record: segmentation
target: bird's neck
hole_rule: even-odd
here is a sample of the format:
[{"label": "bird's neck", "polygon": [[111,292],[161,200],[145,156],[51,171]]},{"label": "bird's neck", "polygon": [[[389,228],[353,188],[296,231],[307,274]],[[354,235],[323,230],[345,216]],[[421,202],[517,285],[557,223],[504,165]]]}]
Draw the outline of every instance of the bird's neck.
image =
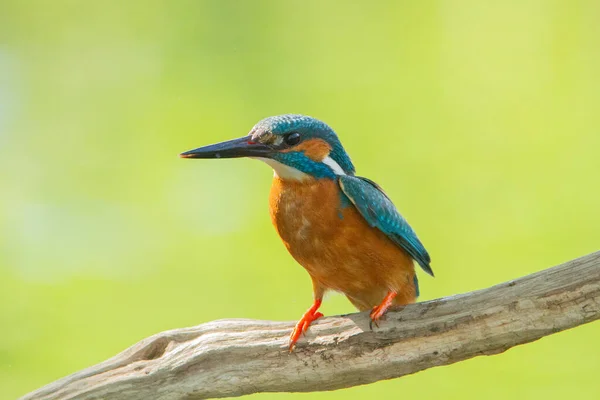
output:
[{"label": "bird's neck", "polygon": [[316,179],[308,174],[296,168],[287,165],[273,159],[267,158],[260,158],[261,161],[263,161],[273,168],[274,172],[274,179],[280,179],[285,181],[294,182],[308,182]]},{"label": "bird's neck", "polygon": [[[339,174],[344,172],[334,161],[330,159],[329,155],[319,155],[323,157],[316,157],[315,155],[307,154],[302,151],[295,151],[291,152],[281,152],[273,154],[269,160],[263,160],[272,166],[278,176],[284,179],[293,180],[307,180],[309,176],[318,179],[326,178],[333,179]],[[338,166],[335,171],[332,167]],[[329,161],[329,164],[324,161]]]}]

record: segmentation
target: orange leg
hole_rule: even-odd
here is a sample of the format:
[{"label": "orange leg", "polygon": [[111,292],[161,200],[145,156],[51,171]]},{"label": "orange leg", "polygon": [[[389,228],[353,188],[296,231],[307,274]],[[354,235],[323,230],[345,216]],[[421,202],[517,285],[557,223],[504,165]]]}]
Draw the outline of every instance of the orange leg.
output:
[{"label": "orange leg", "polygon": [[381,318],[391,306],[393,301],[397,294],[398,293],[390,290],[383,300],[378,306],[374,307],[370,314],[371,321],[378,327],[378,322]]},{"label": "orange leg", "polygon": [[316,298],[312,306],[306,311],[302,317],[298,322],[295,327],[290,336],[290,343],[289,348],[290,352],[293,350],[301,334],[303,334],[308,328],[311,323],[324,315],[320,312],[317,312],[322,302],[322,298]]}]

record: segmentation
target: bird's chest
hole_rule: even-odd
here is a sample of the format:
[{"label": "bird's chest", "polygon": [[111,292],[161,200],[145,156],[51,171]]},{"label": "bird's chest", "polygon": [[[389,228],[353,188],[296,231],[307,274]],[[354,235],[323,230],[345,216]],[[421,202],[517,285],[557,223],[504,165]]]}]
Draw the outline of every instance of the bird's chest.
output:
[{"label": "bird's chest", "polygon": [[270,210],[272,221],[279,235],[290,252],[302,265],[310,271],[312,265],[319,263],[321,268],[326,267],[330,258],[334,257],[333,246],[339,234],[342,213],[344,206],[338,184],[333,180],[327,179],[304,181],[300,182],[294,181],[290,182],[275,178],[272,187],[270,197]]},{"label": "bird's chest", "polygon": [[388,288],[393,287],[399,290],[408,284],[412,285],[413,268],[411,258],[389,240],[383,232],[370,226],[346,197],[343,196],[337,182],[327,179],[304,181],[285,181],[275,177],[270,196],[270,210],[273,224],[291,255],[304,267],[319,285],[351,295],[355,298],[360,298],[366,293],[375,293],[377,301],[367,301],[370,307],[376,305]]}]

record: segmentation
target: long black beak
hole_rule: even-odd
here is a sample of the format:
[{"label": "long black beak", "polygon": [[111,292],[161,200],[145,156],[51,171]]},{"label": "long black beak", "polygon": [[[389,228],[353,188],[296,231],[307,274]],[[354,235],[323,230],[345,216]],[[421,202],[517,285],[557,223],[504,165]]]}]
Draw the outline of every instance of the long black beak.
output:
[{"label": "long black beak", "polygon": [[260,143],[251,142],[251,136],[245,136],[240,138],[202,147],[181,153],[179,157],[186,158],[199,158],[203,159],[224,158],[255,157],[267,157],[274,151],[267,146]]}]

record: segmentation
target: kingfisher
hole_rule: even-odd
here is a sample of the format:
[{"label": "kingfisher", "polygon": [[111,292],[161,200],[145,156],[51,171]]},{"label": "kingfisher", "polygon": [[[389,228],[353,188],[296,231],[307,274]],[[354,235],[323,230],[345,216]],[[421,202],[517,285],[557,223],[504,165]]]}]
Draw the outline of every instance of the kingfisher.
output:
[{"label": "kingfisher", "polygon": [[296,261],[306,269],[312,281],[313,303],[297,323],[290,336],[289,351],[293,350],[299,338],[315,320],[323,316],[318,310],[327,291],[342,292],[359,311],[370,311],[370,319],[376,326],[391,306],[413,303],[419,294],[419,285],[414,266],[415,262],[427,273],[433,276],[430,256],[412,228],[400,214],[386,193],[373,180],[355,175],[355,168],[334,130],[322,121],[305,115],[287,114],[265,118],[258,122],[246,136],[194,149],[180,154],[182,158],[210,159],[246,157],[260,160],[272,167],[274,173],[269,200],[271,220],[284,245]]}]

